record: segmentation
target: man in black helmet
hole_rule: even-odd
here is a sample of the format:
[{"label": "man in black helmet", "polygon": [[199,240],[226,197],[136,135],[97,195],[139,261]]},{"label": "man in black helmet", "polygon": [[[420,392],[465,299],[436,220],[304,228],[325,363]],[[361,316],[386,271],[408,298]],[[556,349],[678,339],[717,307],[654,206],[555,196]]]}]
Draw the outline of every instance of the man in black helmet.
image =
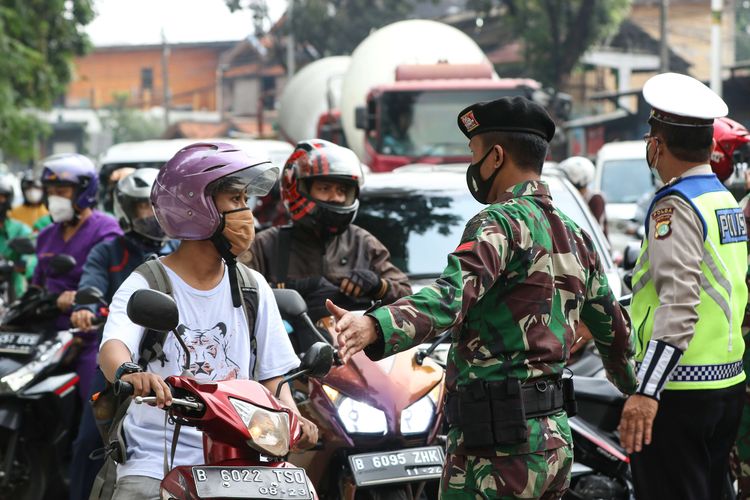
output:
[{"label": "man in black helmet", "polygon": [[258,234],[249,253],[243,256],[243,261],[260,272],[276,286],[296,289],[305,298],[313,321],[328,315],[324,305],[325,298],[339,299],[353,307],[367,308],[374,299],[389,303],[411,292],[407,276],[392,264],[388,250],[371,234],[358,226],[351,224],[359,206],[358,195],[363,176],[359,160],[351,150],[323,140],[315,139],[300,142],[286,162],[281,179],[282,198],[293,221],[291,226],[270,228]]}]

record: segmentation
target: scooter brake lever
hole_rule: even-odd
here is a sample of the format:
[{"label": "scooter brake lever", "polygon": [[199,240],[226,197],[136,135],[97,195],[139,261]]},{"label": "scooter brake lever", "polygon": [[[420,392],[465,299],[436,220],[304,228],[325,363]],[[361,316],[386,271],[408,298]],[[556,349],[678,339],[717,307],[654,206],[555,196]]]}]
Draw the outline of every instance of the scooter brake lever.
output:
[{"label": "scooter brake lever", "polygon": [[[199,402],[190,401],[185,399],[177,398],[172,398],[172,406],[176,405],[181,406],[199,411],[203,410],[203,404]],[[137,404],[149,404],[156,403],[157,398],[153,396],[148,396],[144,397],[140,396],[136,396],[133,401]]]},{"label": "scooter brake lever", "polygon": [[335,365],[338,366],[343,366],[344,363],[343,362],[337,350],[335,350],[333,356],[333,360]]}]

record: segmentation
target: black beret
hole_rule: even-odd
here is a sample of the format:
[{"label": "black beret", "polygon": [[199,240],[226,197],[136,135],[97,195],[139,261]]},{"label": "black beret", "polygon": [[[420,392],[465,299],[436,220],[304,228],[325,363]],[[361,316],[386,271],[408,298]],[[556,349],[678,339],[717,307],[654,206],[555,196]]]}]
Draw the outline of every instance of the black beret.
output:
[{"label": "black beret", "polygon": [[493,101],[476,103],[464,109],[459,113],[457,121],[461,131],[469,140],[476,135],[493,131],[517,132],[534,134],[542,137],[549,143],[555,134],[555,124],[545,109],[540,105],[523,97],[517,96],[515,97],[504,97]]}]

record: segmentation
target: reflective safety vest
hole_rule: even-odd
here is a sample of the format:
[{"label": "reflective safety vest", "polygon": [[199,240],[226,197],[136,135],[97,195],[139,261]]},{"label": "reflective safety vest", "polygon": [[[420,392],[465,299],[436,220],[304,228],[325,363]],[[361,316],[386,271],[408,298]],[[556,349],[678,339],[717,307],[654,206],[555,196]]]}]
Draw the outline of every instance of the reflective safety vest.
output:
[{"label": "reflective safety vest", "polygon": [[648,255],[648,229],[650,216],[657,201],[668,195],[679,195],[692,206],[703,225],[704,245],[703,258],[701,263],[700,302],[697,308],[697,318],[694,335],[665,387],[672,390],[725,388],[741,382],[745,379],[742,364],[744,345],[741,329],[748,293],[744,278],[748,269],[747,251],[747,230],[743,214],[736,201],[715,176],[711,174],[686,177],[656,193],[646,217],[646,237],[643,241],[632,279],[633,293],[631,312],[636,339],[636,361],[642,361],[653,333],[654,313],[660,302],[651,276]]}]

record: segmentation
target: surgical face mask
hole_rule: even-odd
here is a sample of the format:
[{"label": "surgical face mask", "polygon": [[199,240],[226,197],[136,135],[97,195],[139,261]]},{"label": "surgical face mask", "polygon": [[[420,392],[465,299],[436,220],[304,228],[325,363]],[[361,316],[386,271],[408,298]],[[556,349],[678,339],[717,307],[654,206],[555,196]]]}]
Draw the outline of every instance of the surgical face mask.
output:
[{"label": "surgical face mask", "polygon": [[254,238],[255,233],[253,216],[250,208],[241,208],[241,209],[224,212],[224,227],[222,234],[231,245],[231,253],[237,257],[249,249]]},{"label": "surgical face mask", "polygon": [[494,144],[485,154],[482,158],[475,163],[470,164],[467,169],[466,180],[468,188],[473,197],[480,203],[485,204],[487,203],[487,197],[494,181],[500,170],[500,167],[496,168],[492,175],[486,180],[482,179],[480,170],[484,162],[492,151],[494,150]]},{"label": "surgical face mask", "polygon": [[74,217],[74,210],[71,199],[54,195],[48,197],[48,210],[54,223],[71,221]]},{"label": "surgical face mask", "polygon": [[28,203],[33,204],[38,204],[42,201],[43,193],[42,189],[36,188],[30,188],[24,191],[24,196]]},{"label": "surgical face mask", "polygon": [[646,142],[646,160],[648,165],[655,180],[663,182],[657,169],[658,163],[658,152],[659,154],[658,139],[656,143],[657,145],[653,155],[649,157],[650,149],[650,145],[652,141]]}]

